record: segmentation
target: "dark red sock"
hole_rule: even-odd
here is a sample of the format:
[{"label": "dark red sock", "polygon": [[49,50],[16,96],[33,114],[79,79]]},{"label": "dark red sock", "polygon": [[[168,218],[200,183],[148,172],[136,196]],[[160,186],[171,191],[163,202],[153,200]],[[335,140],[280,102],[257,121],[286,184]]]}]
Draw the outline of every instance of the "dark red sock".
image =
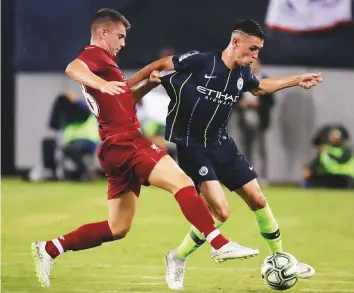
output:
[{"label": "dark red sock", "polygon": [[[208,207],[205,202],[198,194],[194,186],[188,186],[179,190],[175,195],[175,197],[186,219],[207,237],[210,233],[216,230],[213,219]],[[230,241],[220,234],[211,241],[211,245],[216,249],[218,249]]]},{"label": "dark red sock", "polygon": [[46,244],[45,249],[48,254],[54,259],[58,256],[60,255],[60,253],[58,249],[51,240],[47,241]]},{"label": "dark red sock", "polygon": [[[87,224],[82,226],[71,232],[63,236],[57,238],[61,245],[64,251],[72,250],[74,251],[87,249],[99,246],[105,242],[113,241],[113,236],[107,221],[102,221],[104,222],[99,222]],[[58,249],[51,240],[46,242],[46,250],[49,255],[53,258],[57,257],[60,253]]]}]

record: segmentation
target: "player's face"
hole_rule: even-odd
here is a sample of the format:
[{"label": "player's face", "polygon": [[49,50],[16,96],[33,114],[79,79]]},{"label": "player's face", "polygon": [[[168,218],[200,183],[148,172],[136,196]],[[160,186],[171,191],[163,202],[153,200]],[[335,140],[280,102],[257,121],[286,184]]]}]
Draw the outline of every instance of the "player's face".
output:
[{"label": "player's face", "polygon": [[246,66],[251,65],[254,61],[258,59],[259,52],[262,47],[263,49],[263,45],[264,41],[259,38],[254,36],[244,36],[246,37],[236,38],[233,41],[233,42],[235,62],[242,66]]},{"label": "player's face", "polygon": [[104,35],[105,42],[112,56],[116,56],[120,50],[124,47],[125,47],[126,29],[124,25],[121,23],[117,23],[119,24],[112,24],[112,26],[107,29]]}]

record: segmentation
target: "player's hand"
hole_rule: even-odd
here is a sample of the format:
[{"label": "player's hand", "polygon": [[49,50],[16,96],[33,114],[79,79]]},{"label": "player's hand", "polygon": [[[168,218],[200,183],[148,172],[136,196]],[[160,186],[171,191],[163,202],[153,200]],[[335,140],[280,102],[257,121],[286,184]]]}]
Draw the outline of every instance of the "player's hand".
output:
[{"label": "player's hand", "polygon": [[160,72],[156,70],[154,70],[150,75],[148,81],[148,83],[160,84],[161,83],[160,76]]},{"label": "player's hand", "polygon": [[309,89],[315,86],[319,83],[322,83],[323,81],[323,77],[322,79],[321,73],[309,73],[301,75],[299,83],[299,86],[305,89]]},{"label": "player's hand", "polygon": [[127,85],[125,82],[113,81],[107,81],[106,83],[101,86],[100,90],[102,93],[106,93],[111,95],[115,95],[123,93],[125,93],[124,87],[127,87]]}]

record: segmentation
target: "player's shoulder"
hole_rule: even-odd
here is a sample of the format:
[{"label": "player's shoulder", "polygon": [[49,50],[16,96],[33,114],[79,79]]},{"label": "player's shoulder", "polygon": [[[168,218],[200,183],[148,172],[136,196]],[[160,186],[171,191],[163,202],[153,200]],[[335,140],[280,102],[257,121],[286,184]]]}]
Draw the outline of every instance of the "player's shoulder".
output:
[{"label": "player's shoulder", "polygon": [[221,61],[221,52],[219,51],[208,51],[210,52],[205,52],[203,53],[204,57],[204,58],[209,59],[220,59]]},{"label": "player's shoulder", "polygon": [[192,60],[195,60],[200,59],[205,57],[205,53],[197,50],[191,50],[193,51],[183,52],[185,53],[175,55],[175,56],[179,63],[180,62]]},{"label": "player's shoulder", "polygon": [[108,63],[111,59],[111,58],[108,52],[104,49],[100,47],[92,45],[87,45],[81,52],[79,56],[84,56],[94,58],[96,59],[99,58],[102,60],[107,60]]},{"label": "player's shoulder", "polygon": [[103,53],[103,49],[97,46],[92,45],[88,45],[86,46],[85,46],[81,52],[82,53],[89,53],[93,52],[98,53]]},{"label": "player's shoulder", "polygon": [[253,74],[252,72],[252,68],[249,66],[242,66],[241,69],[242,75],[247,78],[247,79],[252,78]]},{"label": "player's shoulder", "polygon": [[174,69],[177,71],[188,71],[192,72],[200,70],[204,65],[205,67],[206,62],[205,62],[209,55],[206,53],[195,50],[191,51],[180,54],[177,54],[173,56],[172,60],[174,64]]},{"label": "player's shoulder", "polygon": [[192,68],[199,69],[204,68],[207,63],[211,60],[213,60],[213,56],[215,56],[215,52],[205,52],[196,51],[192,51],[176,56],[178,59],[178,63],[183,64],[189,64],[189,67]]}]

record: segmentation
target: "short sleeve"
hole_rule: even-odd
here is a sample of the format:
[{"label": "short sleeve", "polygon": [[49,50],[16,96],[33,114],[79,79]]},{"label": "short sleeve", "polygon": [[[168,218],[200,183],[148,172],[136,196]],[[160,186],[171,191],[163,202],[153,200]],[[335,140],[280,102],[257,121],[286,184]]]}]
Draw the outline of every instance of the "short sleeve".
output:
[{"label": "short sleeve", "polygon": [[243,73],[244,85],[242,89],[243,92],[247,92],[255,88],[259,87],[260,82],[257,77],[253,74],[250,67],[246,67]]},{"label": "short sleeve", "polygon": [[192,51],[182,54],[174,55],[172,59],[174,65],[174,69],[177,71],[192,71],[194,70],[202,67],[206,58],[206,54],[205,53],[201,53],[197,51]]},{"label": "short sleeve", "polygon": [[107,65],[106,58],[107,60],[106,56],[102,50],[92,47],[88,47],[76,58],[84,62],[92,72],[96,72],[104,70]]}]

